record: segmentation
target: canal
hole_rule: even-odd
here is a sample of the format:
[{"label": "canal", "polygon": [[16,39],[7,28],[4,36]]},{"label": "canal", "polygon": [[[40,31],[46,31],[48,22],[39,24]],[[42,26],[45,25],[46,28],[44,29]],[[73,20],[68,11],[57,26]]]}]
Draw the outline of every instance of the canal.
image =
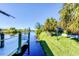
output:
[{"label": "canal", "polygon": [[41,56],[45,56],[45,54],[39,42],[37,42],[37,40],[35,36],[35,33],[33,32],[31,32],[30,37],[30,54],[28,55],[28,48],[24,54],[24,56]]}]

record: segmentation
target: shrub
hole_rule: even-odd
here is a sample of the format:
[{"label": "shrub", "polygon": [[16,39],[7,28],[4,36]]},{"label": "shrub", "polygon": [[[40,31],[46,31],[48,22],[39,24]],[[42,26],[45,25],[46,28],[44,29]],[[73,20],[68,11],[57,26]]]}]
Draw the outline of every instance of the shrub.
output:
[{"label": "shrub", "polygon": [[68,33],[65,29],[63,33],[65,34],[69,34]]},{"label": "shrub", "polygon": [[38,37],[42,31],[41,29],[37,29],[36,32],[36,36],[38,39]]}]

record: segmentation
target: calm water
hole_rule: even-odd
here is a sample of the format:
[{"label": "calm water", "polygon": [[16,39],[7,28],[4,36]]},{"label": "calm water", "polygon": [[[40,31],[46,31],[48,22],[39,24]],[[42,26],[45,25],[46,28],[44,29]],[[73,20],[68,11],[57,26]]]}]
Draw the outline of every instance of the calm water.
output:
[{"label": "calm water", "polygon": [[[44,52],[39,42],[37,42],[37,40],[35,36],[35,33],[33,32],[31,32],[30,37],[30,55],[28,55],[28,51],[27,53],[28,50],[26,50],[26,53],[25,51],[24,56],[40,56],[45,56]],[[10,41],[16,38],[13,37],[14,38],[10,38],[13,36],[7,35],[5,35],[5,39],[8,39],[9,37],[9,40],[5,40],[9,42]],[[27,34],[25,37],[27,36],[27,38],[24,40],[28,40],[28,38]],[[16,36],[18,37],[18,35]],[[24,37],[23,36],[23,38],[24,38]],[[18,39],[19,38],[17,38],[17,39]]]},{"label": "calm water", "polygon": [[[5,56],[10,55],[14,53],[15,53],[16,50],[17,52],[18,44],[18,36],[14,36],[16,37],[12,36],[14,37],[11,36],[9,35],[5,35],[4,46],[4,48],[0,48],[0,56]],[[26,35],[22,37],[23,41],[22,39],[22,44],[20,45],[23,45],[27,42],[28,38],[27,40],[27,35]]]},{"label": "calm water", "polygon": [[10,35],[5,35],[5,39],[13,37]]},{"label": "calm water", "polygon": [[41,56],[45,56],[44,52],[39,42],[37,42],[37,40],[35,36],[35,33],[32,32],[30,36],[30,55],[28,55],[28,54],[27,50],[24,55],[25,56]]},{"label": "calm water", "polygon": [[[10,39],[16,36],[18,37],[18,34],[12,35],[10,35],[6,34],[4,38],[6,39]],[[24,37],[24,34],[23,35]],[[26,35],[27,35],[27,34],[26,33]]]}]

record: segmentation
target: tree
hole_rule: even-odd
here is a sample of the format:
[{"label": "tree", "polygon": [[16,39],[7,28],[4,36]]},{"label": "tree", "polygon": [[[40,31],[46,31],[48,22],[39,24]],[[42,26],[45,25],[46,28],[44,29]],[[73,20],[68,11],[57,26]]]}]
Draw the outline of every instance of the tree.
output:
[{"label": "tree", "polygon": [[38,37],[42,31],[43,29],[43,24],[42,26],[39,22],[37,23],[36,24],[36,35],[37,39]]},{"label": "tree", "polygon": [[76,4],[72,3],[66,3],[62,6],[64,7],[59,11],[60,15],[60,24],[63,29],[67,31],[69,31],[73,33],[77,33],[74,31],[77,31],[79,28],[79,22],[78,24],[79,20],[79,4],[77,2]]},{"label": "tree", "polygon": [[17,29],[13,28],[15,27],[10,27],[12,28],[9,28],[7,32],[12,35],[16,34],[17,33]]},{"label": "tree", "polygon": [[65,3],[63,6],[63,8],[59,11],[60,15],[61,22],[60,20],[61,23],[60,24],[63,29],[67,30],[67,27],[71,24],[69,24],[71,20],[72,17],[73,5],[72,3],[70,4]]},{"label": "tree", "polygon": [[52,18],[48,18],[45,23],[44,26],[44,30],[47,31],[55,31],[56,27],[57,27],[57,23],[56,19]]}]

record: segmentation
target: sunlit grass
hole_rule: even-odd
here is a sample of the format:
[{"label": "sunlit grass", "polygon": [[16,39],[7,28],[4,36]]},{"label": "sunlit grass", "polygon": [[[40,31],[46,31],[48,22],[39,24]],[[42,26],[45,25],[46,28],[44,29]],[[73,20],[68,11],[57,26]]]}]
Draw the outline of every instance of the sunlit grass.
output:
[{"label": "sunlit grass", "polygon": [[57,40],[57,36],[52,36],[52,37],[46,34],[48,33],[44,32],[40,34],[39,39],[40,37],[39,41],[41,41],[41,40],[46,42],[48,46],[46,49],[46,44],[45,46],[43,42],[42,47],[43,45],[45,52],[46,50],[47,55],[50,55],[48,48],[49,46],[49,48],[54,55],[61,56],[78,56],[79,54],[79,43],[77,41],[70,38],[59,36]]}]

